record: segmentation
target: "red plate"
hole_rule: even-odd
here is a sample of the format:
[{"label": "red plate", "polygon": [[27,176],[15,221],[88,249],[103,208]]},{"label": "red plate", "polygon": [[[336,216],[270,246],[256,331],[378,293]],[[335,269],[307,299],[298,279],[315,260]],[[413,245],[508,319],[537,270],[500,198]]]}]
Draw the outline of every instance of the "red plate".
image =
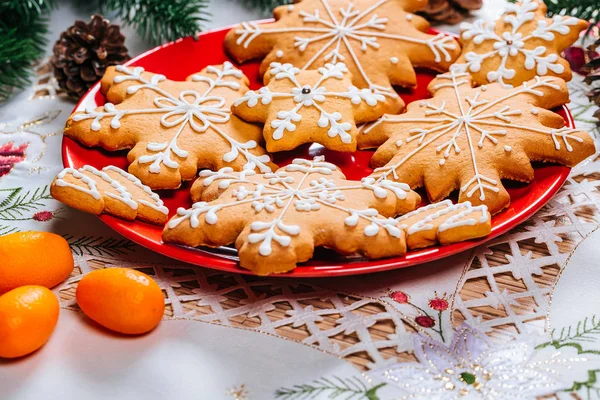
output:
[{"label": "red plate", "polygon": [[[369,260],[359,257],[343,257],[330,250],[317,249],[312,260],[299,266],[292,272],[277,276],[312,277],[337,276],[377,272],[420,264],[452,255],[471,248],[506,232],[528,218],[544,205],[560,188],[568,176],[570,169],[562,166],[540,165],[535,168],[535,179],[528,185],[506,183],[512,200],[510,207],[492,219],[492,232],[485,239],[412,251],[403,257],[391,258],[380,260]],[[222,42],[228,28],[201,34],[198,41],[186,38],[158,47],[131,60],[127,65],[143,66],[148,71],[163,74],[173,80],[183,80],[189,75],[199,71],[207,65],[224,63],[228,58],[223,52]],[[208,249],[197,249],[163,243],[161,239],[162,228],[138,221],[129,222],[107,215],[101,215],[101,219],[109,226],[130,240],[166,256],[194,264],[230,272],[251,273],[237,265],[236,251],[230,248]],[[359,151],[353,154],[328,151],[317,145],[305,146],[290,152],[276,154],[274,161],[281,166],[298,157],[310,157],[321,154],[341,168],[349,179],[359,179],[370,174],[369,161],[373,151]],[[126,151],[108,152],[98,148],[87,148],[66,137],[63,140],[63,161],[65,166],[77,168],[87,164],[100,168],[110,164],[127,169]],[[178,207],[191,207],[188,190],[190,186],[189,182],[176,191],[164,191],[159,194],[173,215]],[[427,71],[418,71],[418,88],[414,90],[403,90],[399,92],[406,103],[427,97],[426,87],[435,74]],[[96,84],[82,99],[75,110],[102,105],[106,101],[99,91],[100,85]],[[253,89],[260,87],[258,70],[259,62],[245,63],[241,68],[250,79]],[[567,107],[556,111],[565,118],[570,127],[575,126]]]}]

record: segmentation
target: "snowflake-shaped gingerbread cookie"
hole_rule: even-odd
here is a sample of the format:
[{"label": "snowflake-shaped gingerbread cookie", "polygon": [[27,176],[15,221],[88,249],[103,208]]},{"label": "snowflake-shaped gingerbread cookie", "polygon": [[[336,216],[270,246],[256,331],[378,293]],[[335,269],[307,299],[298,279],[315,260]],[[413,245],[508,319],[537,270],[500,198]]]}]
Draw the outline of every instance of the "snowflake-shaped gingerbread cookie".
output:
[{"label": "snowflake-shaped gingerbread cookie", "polygon": [[452,72],[437,76],[428,87],[434,98],[410,103],[405,114],[397,115],[386,115],[363,130],[370,146],[386,141],[373,156],[372,165],[377,168],[371,176],[377,180],[391,180],[405,182],[413,188],[424,186],[431,201],[439,201],[459,188],[459,200],[487,205],[492,215],[507,207],[510,201],[509,195],[501,183],[501,178],[529,182],[535,176],[530,160],[554,162],[570,166],[575,165],[595,152],[594,142],[586,132],[566,127],[562,117],[549,110],[569,102],[569,96],[565,81],[554,77],[538,77],[515,88],[507,88],[498,83],[472,88],[473,82],[470,74]]},{"label": "snowflake-shaped gingerbread cookie", "polygon": [[258,175],[252,171],[234,172],[227,168],[217,172],[203,171],[191,190],[193,199],[197,201],[190,210],[180,209],[166,226],[163,235],[164,241],[194,246],[221,246],[235,242],[239,255],[240,265],[260,275],[285,272],[295,268],[297,263],[311,259],[315,247],[321,246],[330,248],[344,254],[360,253],[370,258],[403,255],[407,248],[419,248],[438,243],[446,244],[486,236],[491,230],[490,215],[485,206],[474,207],[469,203],[452,205],[449,201],[427,206],[394,219],[395,215],[402,214],[414,209],[420,203],[420,197],[403,183],[366,178],[361,181],[348,181],[335,165],[325,162],[322,156],[313,160],[297,159],[291,164],[272,173]]},{"label": "snowflake-shaped gingerbread cookie", "polygon": [[428,21],[412,13],[425,7],[426,3],[420,0],[303,0],[292,5],[279,7],[274,10],[275,22],[266,24],[251,22],[243,23],[229,32],[224,41],[226,50],[239,62],[265,57],[261,65],[261,75],[265,73],[272,62],[290,63],[302,69],[315,69],[326,64],[346,63],[353,77],[353,82],[357,87],[370,89],[387,97],[387,113],[398,113],[404,105],[393,89],[392,85],[411,87],[416,86],[416,76],[413,66],[425,67],[445,72],[460,53],[460,46],[454,39],[443,34],[432,35],[425,33],[429,28]]},{"label": "snowflake-shaped gingerbread cookie", "polygon": [[290,150],[304,143],[317,142],[332,150],[352,152],[356,150],[357,122],[374,121],[383,115],[385,96],[374,93],[368,89],[359,89],[352,84],[346,65],[342,63],[328,64],[315,70],[303,71],[289,64],[273,63],[265,78],[268,84],[257,91],[250,91],[235,101],[232,110],[234,114],[248,121],[264,123],[263,133],[268,151],[272,152]]},{"label": "snowflake-shaped gingerbread cookie", "polygon": [[179,187],[182,181],[194,179],[199,168],[219,169],[228,165],[236,170],[248,169],[266,172],[271,170],[270,158],[258,144],[262,141],[260,128],[231,115],[230,108],[233,100],[248,90],[248,79],[228,61],[222,65],[209,67],[181,82],[168,80],[162,75],[145,72],[142,67],[110,66],[102,80],[102,90],[109,102],[102,107],[74,113],[67,122],[64,134],[89,146],[99,145],[108,150],[133,149],[128,153],[129,171],[153,189],[174,189]]},{"label": "snowflake-shaped gingerbread cookie", "polygon": [[374,258],[403,254],[405,248],[403,232],[391,217],[414,210],[420,202],[420,197],[404,184],[385,180],[377,182],[373,179],[348,182],[335,165],[324,161],[323,157],[317,157],[313,160],[297,159],[291,164],[272,173],[258,175],[253,171],[234,172],[227,168],[216,172],[202,171],[191,189],[192,197],[196,202],[190,210],[179,209],[178,214],[169,221],[163,233],[163,239],[168,242],[197,246],[203,245],[218,246],[235,243],[239,253],[240,265],[261,275],[285,272],[295,268],[296,264],[311,259],[314,247],[325,246],[346,254],[358,252]]},{"label": "snowflake-shaped gingerbread cookie", "polygon": [[494,82],[499,82],[509,86],[517,86],[537,76],[556,76],[568,81],[572,75],[568,62],[560,57],[561,53],[575,42],[581,32],[587,28],[587,22],[573,17],[557,15],[551,18],[546,18],[546,6],[541,0],[524,0],[515,4],[509,4],[506,13],[495,23],[478,20],[473,23],[462,23],[461,42],[463,46],[462,54],[451,68],[457,72],[467,72],[471,74],[478,85]]}]

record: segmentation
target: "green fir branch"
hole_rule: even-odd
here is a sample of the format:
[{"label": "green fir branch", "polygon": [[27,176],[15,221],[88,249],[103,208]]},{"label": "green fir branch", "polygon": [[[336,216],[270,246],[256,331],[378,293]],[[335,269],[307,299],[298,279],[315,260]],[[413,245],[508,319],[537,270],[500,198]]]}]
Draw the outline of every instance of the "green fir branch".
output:
[{"label": "green fir branch", "polygon": [[552,346],[557,349],[568,347],[576,348],[578,354],[596,354],[600,355],[600,350],[594,350],[584,349],[580,342],[592,341],[594,339],[593,335],[600,335],[600,318],[596,318],[595,315],[590,318],[586,317],[583,321],[579,321],[575,327],[570,326],[567,328],[563,327],[560,332],[559,336],[555,338],[555,330],[551,331],[552,340],[536,346],[536,349],[539,349]]},{"label": "green fir branch", "polygon": [[19,230],[19,229],[13,226],[7,225],[0,225],[0,236],[3,236],[12,233],[18,232]]},{"label": "green fir branch", "polygon": [[4,189],[0,189],[0,192],[9,192],[9,195],[0,204],[0,220],[8,221],[29,220],[31,217],[25,217],[25,213],[37,210],[40,207],[46,206],[44,200],[52,199],[47,185],[33,190],[29,190],[24,192],[22,188]]},{"label": "green fir branch", "polygon": [[42,57],[47,40],[46,36],[48,29],[47,17],[51,9],[55,7],[55,0],[2,0],[0,4],[0,102],[9,97],[14,88],[23,89],[30,83],[33,73],[32,66],[35,61]]},{"label": "green fir branch", "polygon": [[133,251],[135,244],[129,240],[123,239],[108,238],[91,236],[76,237],[72,236],[64,236],[70,246],[73,253],[79,256],[87,255],[96,256],[109,256],[113,257],[117,255],[124,255]]},{"label": "green fir branch", "polygon": [[281,388],[276,390],[274,398],[286,400],[315,399],[317,396],[326,395],[331,399],[337,399],[344,395],[344,399],[353,399],[380,400],[375,392],[386,384],[382,383],[369,389],[358,377],[352,377],[343,379],[336,376],[330,379],[326,378],[322,378],[315,380],[308,384],[301,384],[295,385],[289,388]]},{"label": "green fir branch", "polygon": [[[548,16],[561,15],[567,15],[576,17],[590,22],[592,25],[596,23],[600,20],[600,6],[597,0],[544,0],[548,10],[547,12]],[[508,0],[513,3],[519,0]]]},{"label": "green fir branch", "polygon": [[202,28],[202,24],[208,20],[210,15],[206,10],[209,0],[173,0],[169,1],[159,0],[108,0],[101,3],[101,8],[105,14],[108,11],[116,12],[125,26],[129,25],[133,27],[140,36],[155,45],[187,36],[195,36]]}]

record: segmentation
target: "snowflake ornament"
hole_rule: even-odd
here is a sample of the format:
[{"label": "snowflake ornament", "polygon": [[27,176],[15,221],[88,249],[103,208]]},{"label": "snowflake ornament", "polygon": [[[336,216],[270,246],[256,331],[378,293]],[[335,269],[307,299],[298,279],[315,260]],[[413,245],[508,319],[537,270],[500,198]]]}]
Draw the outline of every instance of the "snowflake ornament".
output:
[{"label": "snowflake ornament", "polygon": [[264,77],[268,84],[257,91],[249,91],[233,103],[232,112],[239,117],[248,121],[265,123],[263,133],[268,151],[273,152],[293,149],[304,143],[317,142],[332,150],[352,152],[356,150],[357,122],[373,121],[382,116],[385,109],[385,96],[374,93],[368,89],[359,89],[352,84],[346,65],[342,63],[328,64],[315,70],[303,71],[289,64],[272,63],[269,71]]},{"label": "snowflake ornament", "polygon": [[153,189],[174,189],[179,187],[182,181],[194,179],[199,168],[211,168],[218,169],[228,166],[236,170],[247,169],[267,172],[271,170],[270,158],[258,144],[261,140],[260,129],[231,115],[230,107],[234,99],[247,91],[248,78],[227,62],[219,66],[209,66],[199,73],[191,75],[185,82],[169,81],[162,75],[145,72],[143,68],[120,66],[109,68],[102,80],[102,92],[106,94],[108,102],[102,107],[74,113],[67,122],[65,134],[89,146],[99,145],[108,150],[133,149],[128,153],[129,171]]},{"label": "snowflake ornament", "polygon": [[428,21],[412,13],[425,7],[426,2],[419,0],[303,0],[292,5],[279,7],[274,10],[275,22],[266,24],[246,22],[231,30],[225,38],[225,47],[229,54],[239,62],[265,57],[261,65],[261,76],[265,73],[272,62],[290,63],[303,70],[314,69],[329,64],[345,63],[352,74],[354,84],[361,89],[368,89],[387,97],[386,112],[398,113],[404,105],[391,86],[416,87],[416,76],[413,66],[425,67],[444,72],[460,53],[460,47],[454,39],[443,34],[432,35],[425,33],[429,28]]},{"label": "snowflake ornament", "polygon": [[[295,268],[297,264],[311,258],[315,247],[327,247],[344,254],[360,253],[370,258],[404,255],[406,248],[419,248],[439,243],[446,244],[485,236],[491,231],[490,215],[485,206],[474,207],[468,202],[454,205],[449,202],[443,202],[411,212],[420,202],[420,197],[403,183],[365,178],[360,181],[350,181],[332,164],[325,162],[322,156],[311,160],[297,159],[291,164],[272,173],[258,175],[253,171],[232,172],[228,167],[217,172],[203,171],[191,189],[192,199],[197,202],[188,210],[181,208],[166,226],[163,235],[163,241],[191,246],[221,246],[235,243],[239,257],[240,265],[260,275],[285,272]],[[404,216],[391,218],[400,214]]]},{"label": "snowflake ornament", "polygon": [[464,22],[461,26],[461,42],[463,46],[462,54],[451,69],[456,72],[469,72],[478,85],[494,82],[499,82],[508,86],[517,86],[537,76],[556,76],[568,81],[572,75],[568,62],[560,57],[561,53],[575,42],[581,32],[587,28],[587,22],[574,17],[557,15],[551,18],[546,18],[546,6],[541,0],[524,0],[515,4],[509,4],[506,13],[495,23],[477,20],[472,24]]},{"label": "snowflake ornament", "polygon": [[522,399],[533,399],[565,388],[564,383],[559,380],[559,375],[555,369],[559,365],[582,360],[563,357],[557,357],[560,353],[553,353],[551,357],[545,352],[537,352],[533,339],[521,336],[517,339],[499,344],[493,344],[486,335],[464,323],[455,332],[450,346],[437,341],[421,333],[413,335],[414,354],[419,362],[406,362],[371,371],[369,376],[379,382],[384,382],[400,390],[404,395],[397,398],[402,399],[426,398],[439,400],[476,399],[486,400],[491,399],[503,400]]},{"label": "snowflake ornament", "polygon": [[573,166],[594,153],[595,147],[593,140],[586,132],[566,127],[563,118],[548,110],[569,102],[569,95],[565,82],[559,78],[550,77],[536,78],[515,88],[506,88],[499,83],[473,88],[473,80],[470,74],[451,72],[440,75],[432,81],[428,88],[433,98],[411,103],[403,115],[386,115],[363,130],[365,136],[362,140],[370,145],[385,142],[372,157],[372,164],[376,169],[371,176],[378,180],[389,180],[405,182],[413,188],[424,186],[431,201],[436,202],[446,197],[455,189],[459,189],[459,201],[487,205],[493,215],[509,205],[510,198],[500,179],[530,182],[535,174],[529,160],[547,161]]}]

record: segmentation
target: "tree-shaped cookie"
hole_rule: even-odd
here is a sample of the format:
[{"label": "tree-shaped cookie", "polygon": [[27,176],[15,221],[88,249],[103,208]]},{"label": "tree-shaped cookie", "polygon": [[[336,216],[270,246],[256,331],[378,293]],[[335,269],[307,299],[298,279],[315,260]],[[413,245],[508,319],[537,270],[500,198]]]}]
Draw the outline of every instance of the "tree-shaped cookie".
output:
[{"label": "tree-shaped cookie", "polygon": [[499,83],[473,88],[470,74],[450,72],[434,79],[428,88],[434,98],[410,103],[405,114],[397,115],[386,115],[368,128],[372,143],[387,141],[373,155],[372,166],[377,167],[371,176],[378,180],[391,180],[405,182],[413,188],[424,186],[432,203],[440,200],[459,188],[459,201],[470,201],[476,204],[486,204],[493,215],[509,205],[510,197],[501,182],[503,178],[526,182],[532,181],[534,173],[530,160],[548,161],[573,166],[595,152],[594,142],[586,132],[566,127],[563,118],[548,110],[569,102],[569,94],[565,83],[561,78],[549,77],[536,78],[515,88],[506,88]]},{"label": "tree-shaped cookie", "polygon": [[95,214],[107,213],[123,219],[130,220],[138,219],[160,225],[164,225],[168,218],[168,210],[156,193],[152,192],[148,186],[142,184],[138,178],[114,166],[107,166],[100,170],[88,165],[78,169],[66,168],[57,175],[51,185],[51,193],[54,198],[76,209]]},{"label": "tree-shaped cookie", "polygon": [[194,246],[221,246],[235,242],[239,253],[240,265],[260,275],[285,272],[295,268],[296,264],[311,259],[315,247],[324,246],[346,254],[358,252],[374,258],[403,254],[405,250],[404,234],[391,217],[414,210],[421,198],[404,184],[385,180],[364,179],[360,181],[348,181],[335,165],[325,162],[321,156],[313,160],[297,159],[291,164],[272,173],[258,175],[253,171],[234,172],[227,168],[217,172],[203,171],[191,189],[192,197],[196,202],[190,210],[179,209],[178,214],[169,221],[163,233],[164,241]]},{"label": "tree-shaped cookie", "polygon": [[232,112],[247,121],[264,123],[263,133],[268,151],[273,152],[293,149],[304,143],[317,142],[332,150],[352,152],[356,150],[357,122],[373,121],[383,115],[385,96],[373,93],[368,89],[359,89],[352,84],[347,68],[344,63],[328,64],[315,70],[303,71],[289,64],[273,63],[265,76],[265,81],[269,84],[256,91],[250,91],[233,103]]},{"label": "tree-shaped cookie", "polygon": [[67,122],[65,134],[89,146],[99,145],[108,150],[133,149],[128,153],[129,171],[153,189],[174,189],[179,187],[182,181],[194,179],[198,168],[218,169],[229,166],[236,170],[249,169],[263,172],[270,171],[271,164],[268,156],[258,144],[261,140],[260,128],[231,115],[230,108],[233,100],[248,90],[248,79],[229,62],[217,66],[210,66],[180,82],[167,80],[164,76],[146,72],[140,67],[110,66],[102,80],[102,90],[109,102],[102,107],[74,113]]},{"label": "tree-shaped cookie", "polygon": [[443,34],[432,35],[425,33],[430,26],[426,20],[411,13],[426,7],[424,0],[303,0],[292,5],[279,7],[274,10],[275,22],[266,24],[251,22],[243,23],[229,32],[224,41],[226,50],[239,62],[265,57],[261,65],[261,75],[265,73],[272,62],[290,63],[302,69],[315,69],[329,63],[345,62],[352,74],[354,84],[360,88],[368,88],[387,97],[387,113],[398,113],[404,104],[394,91],[392,85],[411,87],[416,86],[416,76],[413,66],[425,67],[444,72],[460,53],[460,47],[455,40]]},{"label": "tree-shaped cookie", "polygon": [[499,82],[507,85],[516,86],[537,76],[556,76],[568,81],[572,75],[568,62],[559,55],[576,41],[580,33],[588,27],[587,22],[573,17],[557,15],[551,18],[546,18],[546,5],[540,0],[523,0],[518,3],[509,5],[504,15],[496,23],[478,20],[473,23],[462,23],[461,42],[463,46],[462,54],[451,68],[457,72],[467,72],[471,74],[478,85],[494,82]]}]

